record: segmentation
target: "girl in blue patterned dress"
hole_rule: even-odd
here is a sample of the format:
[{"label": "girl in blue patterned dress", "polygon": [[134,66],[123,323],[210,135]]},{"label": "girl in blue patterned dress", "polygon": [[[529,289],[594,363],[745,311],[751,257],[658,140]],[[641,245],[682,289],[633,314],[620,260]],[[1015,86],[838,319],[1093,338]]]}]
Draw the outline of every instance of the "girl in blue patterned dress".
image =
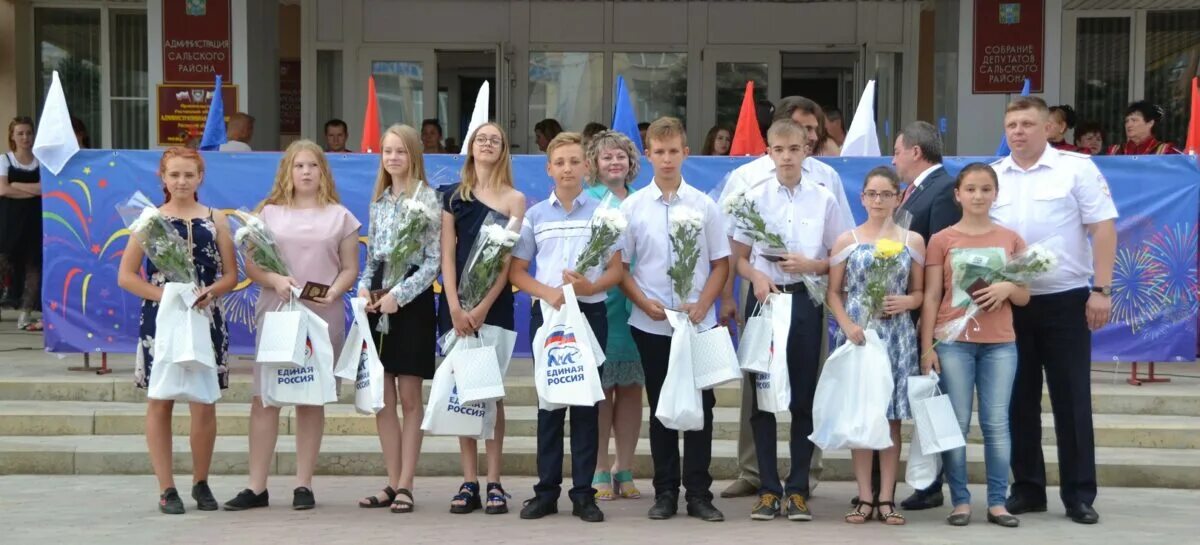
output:
[{"label": "girl in blue patterned dress", "polygon": [[[196,200],[196,192],[203,179],[204,162],[196,151],[184,148],[170,148],[164,152],[159,168],[165,199],[159,210],[183,239],[191,241],[193,263],[199,286],[195,308],[211,311],[211,334],[220,388],[228,387],[226,360],[228,345],[227,332],[219,304],[213,304],[235,287],[237,279],[236,252],[224,214],[202,205]],[[154,362],[153,350],[158,308],[166,278],[144,255],[141,245],[131,235],[120,264],[118,282],[121,287],[142,299],[135,380],[140,388],[148,387]],[[164,514],[183,514],[185,509],[173,481],[172,416],[174,401],[147,399],[146,438],[151,461],[161,492],[159,507]],[[201,511],[216,511],[218,505],[207,483],[216,435],[215,404],[189,403],[194,485],[191,494]],[[147,281],[138,273],[144,262]]]},{"label": "girl in blue patterned dress", "polygon": [[[878,167],[867,173],[861,202],[869,214],[866,222],[838,238],[832,252],[828,301],[839,326],[835,339],[836,346],[848,341],[861,345],[865,343],[864,326],[874,329],[887,347],[895,386],[887,411],[893,446],[880,452],[880,484],[877,504],[868,501],[873,497],[871,478],[873,451],[858,448],[852,451],[854,469],[859,489],[859,501],[854,511],[844,516],[847,523],[861,524],[870,519],[875,507],[879,507],[879,518],[889,525],[903,525],[906,519],[895,510],[894,495],[900,452],[900,421],[911,418],[907,395],[907,377],[918,373],[917,347],[918,339],[910,312],[919,309],[923,301],[923,268],[925,245],[919,234],[897,227],[890,221],[900,203],[899,178],[889,167]],[[886,296],[876,316],[872,316],[867,294],[868,272],[875,260],[875,252],[888,238],[894,244],[901,244],[898,264],[886,282]]]}]

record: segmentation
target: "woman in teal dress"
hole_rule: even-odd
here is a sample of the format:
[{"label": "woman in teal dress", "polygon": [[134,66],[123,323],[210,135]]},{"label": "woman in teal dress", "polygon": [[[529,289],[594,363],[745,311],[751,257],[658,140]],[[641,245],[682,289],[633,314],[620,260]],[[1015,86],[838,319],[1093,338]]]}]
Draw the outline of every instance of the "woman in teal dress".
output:
[{"label": "woman in teal dress", "polygon": [[[632,468],[635,447],[640,433],[642,414],[642,391],[645,381],[639,355],[628,326],[632,305],[617,286],[608,291],[606,302],[609,332],[605,349],[606,360],[600,371],[606,398],[599,406],[599,443],[597,465],[593,484],[597,500],[612,500],[619,496],[625,498],[640,498],[640,492],[633,483]],[[601,202],[603,207],[616,207],[632,193],[631,184],[639,170],[639,154],[631,140],[620,132],[608,130],[597,133],[588,143],[587,158],[592,173],[589,194]],[[609,456],[609,435],[616,439],[616,460]]]}]

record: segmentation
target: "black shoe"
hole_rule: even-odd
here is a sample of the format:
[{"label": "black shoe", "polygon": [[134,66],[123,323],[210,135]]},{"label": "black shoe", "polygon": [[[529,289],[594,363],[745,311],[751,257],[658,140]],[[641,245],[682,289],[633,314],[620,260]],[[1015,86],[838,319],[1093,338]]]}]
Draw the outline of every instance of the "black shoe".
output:
[{"label": "black shoe", "polygon": [[556,514],[558,511],[557,502],[535,496],[535,497],[525,501],[520,514],[520,519],[539,519],[551,514]]},{"label": "black shoe", "polygon": [[311,489],[304,487],[297,487],[294,491],[293,510],[307,510],[315,508],[315,497]]},{"label": "black shoe", "polygon": [[604,515],[595,502],[594,498],[590,498],[581,503],[573,505],[572,514],[585,522],[600,522],[604,521]]},{"label": "black shoe", "polygon": [[1066,510],[1066,515],[1072,520],[1077,523],[1084,524],[1096,524],[1099,520],[1099,516],[1092,506],[1082,503],[1078,507]]},{"label": "black shoe", "polygon": [[250,489],[244,489],[234,498],[228,501],[224,505],[224,510],[229,511],[238,511],[255,508],[266,507],[269,505],[269,496],[268,491],[264,489],[262,493],[256,494]]},{"label": "black shoe", "polygon": [[185,513],[185,507],[176,489],[172,487],[165,490],[160,497],[159,507],[160,513],[173,515]]},{"label": "black shoe", "polygon": [[964,527],[969,525],[971,518],[971,513],[966,513],[950,514],[946,519],[950,526]]},{"label": "black shoe", "polygon": [[1045,501],[1035,502],[1023,497],[1014,495],[1008,498],[1005,505],[1010,514],[1015,515],[1019,515],[1027,513],[1043,512],[1047,511],[1047,505]]},{"label": "black shoe", "polygon": [[705,498],[703,499],[688,500],[686,510],[689,517],[697,518],[709,522],[717,522],[724,521],[724,514],[714,506],[710,499]]},{"label": "black shoe", "polygon": [[656,496],[654,505],[648,510],[648,518],[652,520],[665,520],[671,518],[677,513],[678,507],[678,498],[673,494],[662,494]]},{"label": "black shoe", "polygon": [[914,511],[940,507],[944,504],[944,497],[940,488],[937,490],[930,492],[918,490],[901,502],[901,507],[905,510]]},{"label": "black shoe", "polygon": [[757,504],[753,507],[751,515],[751,520],[772,520],[778,516],[780,509],[779,497],[770,493],[765,493],[760,496]]},{"label": "black shoe", "polygon": [[806,503],[806,498],[799,494],[792,494],[788,496],[786,504],[787,519],[794,521],[811,521],[813,517]]},{"label": "black shoe", "polygon": [[197,504],[197,508],[201,511],[215,511],[219,509],[219,505],[213,495],[211,490],[206,481],[199,481],[193,485],[191,494],[192,498],[196,500]]},{"label": "black shoe", "polygon": [[1019,519],[1011,514],[995,515],[989,511],[987,514],[987,522],[998,525],[1003,527],[1014,528],[1019,526]]}]

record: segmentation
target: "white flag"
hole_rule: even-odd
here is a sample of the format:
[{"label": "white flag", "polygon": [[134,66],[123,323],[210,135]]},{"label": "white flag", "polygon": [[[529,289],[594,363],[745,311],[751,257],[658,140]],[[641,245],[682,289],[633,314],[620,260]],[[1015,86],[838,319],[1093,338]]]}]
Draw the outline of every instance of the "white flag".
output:
[{"label": "white flag", "polygon": [[488,115],[490,95],[490,87],[488,82],[484,81],[478,93],[468,127],[460,151],[460,155],[466,155],[469,147],[473,144],[469,140],[477,128],[488,122]]},{"label": "white flag", "polygon": [[852,121],[847,131],[841,150],[841,156],[854,156],[877,157],[881,155],[878,137],[876,130],[874,106],[875,92],[875,80],[869,80],[859,101]]},{"label": "white flag", "polygon": [[58,71],[53,71],[52,84],[47,94],[43,111],[37,128],[37,132],[32,151],[39,162],[55,175],[58,175],[70,158],[80,150],[72,125],[64,93],[60,81]]}]

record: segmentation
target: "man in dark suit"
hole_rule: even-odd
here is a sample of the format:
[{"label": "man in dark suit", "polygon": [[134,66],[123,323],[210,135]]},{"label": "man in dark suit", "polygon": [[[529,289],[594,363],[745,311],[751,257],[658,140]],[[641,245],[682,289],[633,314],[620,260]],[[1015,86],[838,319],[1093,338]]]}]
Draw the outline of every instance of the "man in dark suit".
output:
[{"label": "man in dark suit", "polygon": [[893,164],[901,179],[906,183],[901,209],[910,213],[912,218],[910,229],[922,236],[927,243],[932,235],[957,222],[961,217],[961,210],[954,199],[954,180],[942,166],[942,142],[939,132],[930,124],[922,120],[907,125],[897,137],[894,147]]},{"label": "man in dark suit", "polygon": [[[923,121],[916,121],[905,127],[899,134],[894,145],[893,164],[906,186],[901,208],[911,214],[910,229],[922,236],[927,244],[932,235],[958,222],[961,218],[961,210],[954,197],[955,178],[949,175],[941,163],[943,146],[940,135],[933,125]],[[916,491],[900,505],[907,510],[921,510],[943,505],[942,480],[940,476],[926,489]],[[919,311],[914,311],[913,322],[918,322]]]}]

